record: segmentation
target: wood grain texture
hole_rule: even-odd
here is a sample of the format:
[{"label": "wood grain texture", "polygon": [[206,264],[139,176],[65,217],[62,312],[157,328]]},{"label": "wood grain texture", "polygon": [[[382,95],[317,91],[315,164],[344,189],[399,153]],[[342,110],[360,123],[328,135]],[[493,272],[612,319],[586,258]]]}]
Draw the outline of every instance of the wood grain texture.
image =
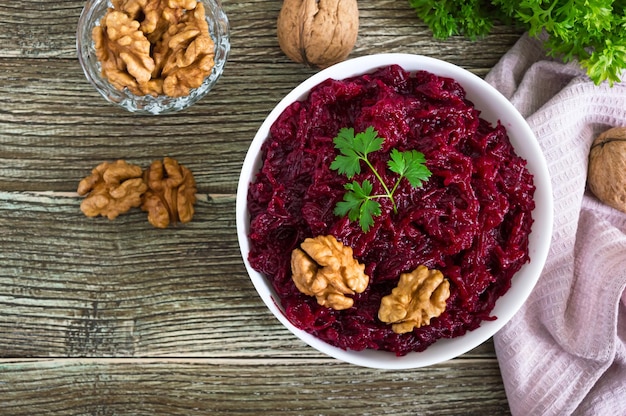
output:
[{"label": "wood grain texture", "polygon": [[[76,57],[75,32],[84,1],[19,0],[0,3],[0,307],[0,414],[29,415],[45,413],[99,415],[128,414],[286,414],[311,415],[348,414],[397,415],[508,414],[508,406],[491,340],[453,361],[413,371],[380,371],[351,366],[325,357],[290,334],[269,312],[253,289],[240,257],[235,228],[235,196],[240,168],[251,140],[268,113],[291,89],[318,71],[289,61],[278,48],[274,24],[282,3],[274,0],[222,1],[230,20],[232,49],[223,76],[210,94],[186,111],[157,117],[131,114],[106,102],[87,81]],[[114,221],[85,218],[79,209],[81,199],[75,192],[79,180],[101,161],[121,158],[143,166],[168,155],[193,170],[198,186],[197,212],[192,223],[163,230],[153,229],[138,208]],[[360,31],[352,57],[385,52],[416,53],[444,59],[484,76],[521,35],[520,31],[499,25],[488,37],[475,41],[459,38],[437,41],[404,0],[360,0]]]},{"label": "wood grain texture", "polygon": [[[196,361],[164,360],[74,360],[7,363],[0,365],[0,412],[17,416],[53,412],[57,414],[111,415],[122,414],[145,415],[251,415],[460,415],[507,415],[508,407],[497,382],[498,368],[482,360],[454,361],[425,370],[391,372],[361,368],[323,359],[289,360],[254,359],[222,360],[205,359]],[[471,382],[473,389],[466,388]]]},{"label": "wood grain texture", "polygon": [[[281,2],[222,2],[230,18],[232,50],[223,77],[207,97],[183,112],[155,117],[132,114],[105,102],[87,81],[76,57],[74,32],[82,6],[81,2],[33,2],[20,6],[0,4],[1,43],[0,60],[0,143],[0,190],[72,191],[81,177],[101,160],[121,158],[144,164],[167,155],[177,158],[194,172],[201,190],[208,193],[234,193],[239,170],[248,146],[264,119],[283,96],[317,70],[288,61],[280,51],[275,34],[275,21]],[[458,37],[444,41],[435,40],[404,1],[361,2],[361,28],[353,56],[387,52],[417,53],[445,59],[483,76],[521,34],[509,28],[496,28],[493,34],[475,43]],[[23,25],[35,9],[35,24]]]}]

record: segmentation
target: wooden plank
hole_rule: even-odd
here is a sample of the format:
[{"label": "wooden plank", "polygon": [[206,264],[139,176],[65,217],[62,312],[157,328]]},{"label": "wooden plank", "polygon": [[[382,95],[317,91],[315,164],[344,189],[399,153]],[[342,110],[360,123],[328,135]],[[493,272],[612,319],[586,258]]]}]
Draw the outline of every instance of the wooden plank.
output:
[{"label": "wooden plank", "polygon": [[[92,168],[104,160],[126,159],[146,167],[151,161],[168,156],[174,157],[191,169],[202,192],[221,193],[235,193],[240,168],[248,146],[267,114],[289,89],[304,79],[283,69],[272,71],[261,65],[253,68],[260,80],[242,95],[240,80],[248,75],[244,72],[231,71],[206,98],[185,112],[157,117],[135,115],[108,104],[89,85],[72,62],[54,59],[46,64],[51,71],[41,74],[40,60],[32,60],[30,65],[22,60],[0,60],[0,189],[8,190],[55,191],[74,191],[80,178],[89,174]],[[25,80],[38,78],[38,82],[48,86],[50,91],[37,91]],[[73,82],[66,82],[64,78],[68,72]]]},{"label": "wooden plank", "polygon": [[[459,37],[444,42],[432,39],[432,35],[424,23],[417,18],[408,1],[386,0],[359,0],[360,18],[360,27],[355,54],[402,51],[412,53],[421,53],[465,62],[471,67],[477,68],[487,62],[493,63],[521,33],[519,29],[496,25],[492,34],[474,43]],[[0,57],[23,57],[76,59],[75,35],[79,17],[85,2],[74,0],[51,2],[44,0],[19,0],[0,4],[0,25],[6,30],[0,31]],[[234,60],[241,61],[242,57],[259,59],[265,62],[287,62],[278,47],[276,36],[276,20],[281,6],[281,2],[261,1],[243,1],[223,0],[222,5],[230,20]],[[478,59],[479,65],[472,63],[472,58]]]},{"label": "wooden plank", "polygon": [[[273,2],[223,2],[231,18],[232,34],[232,51],[223,76],[210,95],[184,112],[159,117],[134,115],[107,103],[87,82],[76,60],[74,30],[83,2],[18,1],[0,5],[0,41],[3,45],[0,55],[0,190],[71,191],[82,176],[101,161],[124,158],[144,164],[167,155],[179,158],[191,168],[204,192],[234,194],[242,159],[257,129],[276,103],[292,88],[317,71],[289,61],[278,48],[274,22],[281,4]],[[360,2],[362,26],[353,56],[384,52],[418,53],[449,60],[483,76],[519,36],[521,32],[505,27],[496,27],[494,34],[475,42],[460,38],[443,41],[433,39],[406,2]]]},{"label": "wooden plank", "polygon": [[223,360],[207,359],[194,361],[186,360],[159,361],[141,360],[65,360],[0,363],[0,412],[16,416],[49,413],[103,415],[123,414],[146,415],[162,414],[175,415],[209,414],[214,415],[344,415],[348,414],[369,415],[462,415],[510,414],[503,387],[496,381],[499,371],[492,361],[478,360],[453,360],[433,367],[408,371],[387,371],[362,368],[327,360],[279,360],[273,359]]},{"label": "wooden plank", "polygon": [[[155,230],[147,221],[144,213],[136,209],[111,221],[105,218],[85,218],[79,210],[80,198],[74,194],[9,193],[0,191],[0,266],[0,357],[64,356],[189,356],[318,355],[281,326],[266,308],[256,293],[243,267],[234,228],[234,195],[200,196],[193,222],[166,230]],[[479,356],[493,356],[493,351],[478,351]]]},{"label": "wooden plank", "polygon": [[[0,356],[70,355],[81,356],[166,354],[220,351],[224,346],[210,341],[216,330],[233,339],[243,338],[251,326],[257,331],[270,318],[248,279],[242,264],[234,228],[234,198],[230,196],[204,198],[198,204],[194,220],[188,224],[166,230],[155,229],[147,222],[146,214],[137,209],[112,221],[105,218],[86,219],[79,210],[80,199],[75,194],[66,196],[0,192],[0,247],[0,342]],[[260,332],[278,329],[273,323]],[[235,351],[239,346],[230,344]]]}]

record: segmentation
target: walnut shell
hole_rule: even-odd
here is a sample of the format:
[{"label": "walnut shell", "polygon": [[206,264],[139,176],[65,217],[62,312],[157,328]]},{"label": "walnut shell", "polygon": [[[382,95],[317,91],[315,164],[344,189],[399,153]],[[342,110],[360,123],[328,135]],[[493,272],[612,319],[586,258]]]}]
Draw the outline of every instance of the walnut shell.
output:
[{"label": "walnut shell", "polygon": [[590,190],[604,203],[623,212],[626,212],[626,127],[614,127],[600,134],[594,141],[590,149],[588,175],[588,185]]},{"label": "walnut shell", "polygon": [[354,47],[358,35],[359,17],[357,0],[284,0],[277,22],[277,33],[279,45],[283,52],[293,61],[323,68],[339,62],[345,60]]}]

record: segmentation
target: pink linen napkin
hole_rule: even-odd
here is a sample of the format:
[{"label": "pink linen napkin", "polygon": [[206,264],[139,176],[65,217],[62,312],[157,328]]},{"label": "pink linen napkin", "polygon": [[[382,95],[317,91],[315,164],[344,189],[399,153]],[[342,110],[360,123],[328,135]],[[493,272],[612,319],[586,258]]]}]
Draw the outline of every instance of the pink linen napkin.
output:
[{"label": "pink linen napkin", "polygon": [[586,188],[588,154],[593,139],[601,132],[613,126],[626,126],[626,83],[596,86],[584,75],[584,71],[575,63],[566,64],[547,58],[539,40],[524,35],[487,76],[486,80],[503,93],[525,117],[538,139],[547,161],[553,185],[555,222],[548,259],[538,284],[520,311],[494,338],[496,350],[512,415],[626,415],[626,214],[602,204]]}]

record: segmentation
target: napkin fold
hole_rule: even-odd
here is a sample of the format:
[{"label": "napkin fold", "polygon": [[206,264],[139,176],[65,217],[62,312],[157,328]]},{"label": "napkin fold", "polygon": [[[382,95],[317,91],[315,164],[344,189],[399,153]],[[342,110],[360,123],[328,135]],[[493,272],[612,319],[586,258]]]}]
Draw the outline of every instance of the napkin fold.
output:
[{"label": "napkin fold", "polygon": [[554,199],[554,226],[548,258],[538,283],[523,307],[505,327],[495,335],[494,342],[511,411],[515,415],[626,415],[626,214],[604,205],[586,189],[588,154],[593,140],[601,132],[613,126],[626,126],[626,83],[594,85],[576,62],[565,64],[546,56],[541,40],[524,35],[488,74],[486,80],[504,94],[524,116],[537,137],[546,158],[552,182]]}]

